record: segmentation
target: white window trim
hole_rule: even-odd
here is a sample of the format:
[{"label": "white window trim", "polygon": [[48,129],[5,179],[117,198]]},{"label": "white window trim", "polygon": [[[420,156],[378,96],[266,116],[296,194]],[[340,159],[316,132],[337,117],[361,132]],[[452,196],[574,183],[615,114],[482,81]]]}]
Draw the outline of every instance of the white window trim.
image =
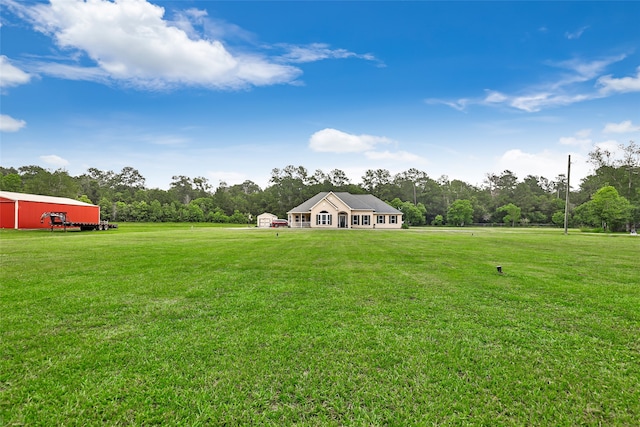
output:
[{"label": "white window trim", "polygon": [[323,211],[317,214],[316,215],[316,225],[321,226],[331,226],[332,224],[332,214],[329,213],[325,211]]}]

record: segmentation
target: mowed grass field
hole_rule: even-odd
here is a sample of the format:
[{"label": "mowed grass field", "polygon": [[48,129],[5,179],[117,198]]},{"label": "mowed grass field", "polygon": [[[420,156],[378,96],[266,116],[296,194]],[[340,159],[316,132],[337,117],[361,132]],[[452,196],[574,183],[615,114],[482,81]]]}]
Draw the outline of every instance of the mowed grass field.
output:
[{"label": "mowed grass field", "polygon": [[1,425],[59,425],[297,425],[301,426],[376,425],[402,426],[447,425],[606,425],[635,426],[640,424],[640,237],[531,229],[416,229],[392,231],[259,229],[204,226],[121,224],[119,229],[103,232],[0,231],[1,356],[0,361]]}]

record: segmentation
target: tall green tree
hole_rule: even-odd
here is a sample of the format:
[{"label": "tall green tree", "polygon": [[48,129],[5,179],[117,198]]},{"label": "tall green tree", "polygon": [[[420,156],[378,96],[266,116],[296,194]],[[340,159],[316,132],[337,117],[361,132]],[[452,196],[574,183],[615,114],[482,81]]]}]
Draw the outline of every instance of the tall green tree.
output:
[{"label": "tall green tree", "polygon": [[393,184],[396,186],[399,193],[398,197],[403,200],[412,201],[416,205],[420,202],[424,203],[424,193],[430,180],[430,179],[426,172],[413,168],[411,168],[406,171],[396,174],[393,178]]},{"label": "tall green tree", "polygon": [[509,223],[510,221],[512,227],[516,225],[514,224],[521,219],[521,208],[512,203],[499,207],[497,212],[503,212],[507,214],[503,218],[503,223]]},{"label": "tall green tree", "polygon": [[565,212],[561,211],[556,211],[552,216],[552,221],[555,225],[560,226],[564,225],[565,217]]},{"label": "tall green tree", "polygon": [[116,175],[116,186],[120,186],[119,190],[134,190],[141,189],[145,188],[146,179],[142,176],[138,170],[129,166],[127,166],[122,169],[120,173]]},{"label": "tall green tree", "polygon": [[338,190],[347,187],[351,182],[344,171],[339,169],[334,169],[329,172],[328,177],[333,186]]},{"label": "tall green tree", "polygon": [[392,177],[390,173],[387,169],[378,169],[374,170],[370,169],[365,171],[365,175],[361,178],[363,187],[366,191],[383,200],[392,200],[394,197]]},{"label": "tall green tree", "polygon": [[453,202],[449,208],[447,212],[447,223],[451,225],[461,226],[472,223],[473,217],[474,209],[470,200],[460,199]]},{"label": "tall green tree", "polygon": [[426,209],[424,205],[419,202],[416,206],[411,202],[403,202],[398,198],[396,198],[390,202],[390,205],[401,211],[403,214],[403,220],[405,224],[413,226],[420,226],[426,224]]},{"label": "tall green tree", "polygon": [[612,186],[623,196],[634,205],[640,205],[640,145],[630,140],[628,144],[619,144],[617,154],[601,147],[596,147],[593,151],[589,153],[589,161],[595,166],[595,174],[586,178],[581,186],[582,196],[582,201],[585,201],[597,191],[604,186]]},{"label": "tall green tree", "polygon": [[498,197],[503,201],[509,200],[513,200],[515,190],[518,183],[518,179],[514,173],[509,170],[505,170],[498,178],[497,183],[497,187],[499,195]]},{"label": "tall green tree", "polygon": [[63,169],[59,169],[52,172],[41,167],[32,165],[19,168],[19,172],[23,183],[23,189],[26,193],[63,197],[74,198],[80,196],[79,186],[76,179],[70,176],[67,171]]},{"label": "tall green tree", "polygon": [[270,181],[270,185],[265,191],[265,195],[268,201],[267,208],[270,212],[283,218],[288,210],[300,204],[312,196],[312,186],[310,185],[313,181],[309,176],[305,167],[289,165],[282,169],[276,168],[272,169]]},{"label": "tall green tree", "polygon": [[19,174],[15,173],[8,173],[0,178],[0,190],[7,191],[16,192],[20,192],[22,189],[22,180]]},{"label": "tall green tree", "polygon": [[621,228],[629,220],[631,216],[632,207],[628,200],[624,197],[619,195],[618,191],[612,186],[605,186],[596,192],[589,203],[592,205],[592,211],[594,215],[599,221],[603,229],[614,231]]},{"label": "tall green tree", "polygon": [[193,180],[189,177],[182,175],[174,175],[170,184],[170,191],[174,196],[174,198],[185,205],[189,204],[193,199],[198,198],[198,193],[194,186]]}]

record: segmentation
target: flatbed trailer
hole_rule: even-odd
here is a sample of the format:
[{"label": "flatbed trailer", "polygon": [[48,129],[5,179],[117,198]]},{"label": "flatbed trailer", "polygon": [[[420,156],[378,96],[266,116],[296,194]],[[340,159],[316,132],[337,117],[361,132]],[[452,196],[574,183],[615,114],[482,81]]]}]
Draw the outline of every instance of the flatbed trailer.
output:
[{"label": "flatbed trailer", "polygon": [[106,221],[100,221],[96,223],[84,222],[76,222],[68,220],[66,212],[46,212],[42,214],[40,222],[44,223],[45,219],[49,219],[51,231],[55,228],[62,228],[66,231],[67,228],[78,228],[82,231],[106,231],[106,230],[118,228],[118,224],[113,224]]}]

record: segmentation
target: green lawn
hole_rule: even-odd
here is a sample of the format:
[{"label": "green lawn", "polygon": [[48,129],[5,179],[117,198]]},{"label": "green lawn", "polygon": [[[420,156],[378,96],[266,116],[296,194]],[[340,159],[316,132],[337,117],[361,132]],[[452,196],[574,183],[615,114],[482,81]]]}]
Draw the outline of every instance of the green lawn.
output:
[{"label": "green lawn", "polygon": [[635,426],[640,424],[640,238],[624,235],[563,234],[562,230],[480,229],[340,230],[330,231],[175,225],[120,224],[120,229],[103,232],[0,231],[0,396],[0,425],[393,425],[608,425]]}]

